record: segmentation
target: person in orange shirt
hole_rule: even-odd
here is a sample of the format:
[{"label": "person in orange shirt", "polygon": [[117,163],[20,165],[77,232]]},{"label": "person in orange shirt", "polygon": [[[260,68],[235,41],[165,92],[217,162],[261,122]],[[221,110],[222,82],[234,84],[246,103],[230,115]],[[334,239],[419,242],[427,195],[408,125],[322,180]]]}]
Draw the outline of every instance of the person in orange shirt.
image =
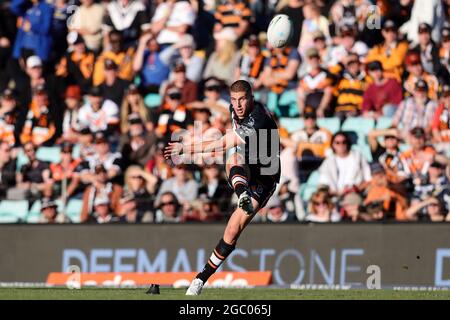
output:
[{"label": "person in orange shirt", "polygon": [[444,85],[442,91],[442,95],[441,102],[436,112],[431,126],[432,130],[433,136],[437,149],[442,151],[450,149],[450,85]]},{"label": "person in orange shirt", "polygon": [[404,82],[404,89],[406,97],[413,96],[416,89],[416,85],[419,80],[424,80],[428,87],[428,98],[433,100],[437,100],[437,95],[439,87],[439,82],[435,75],[427,73],[424,69],[422,63],[421,58],[419,53],[415,51],[409,51],[405,59],[405,63],[407,70],[409,74],[407,79]]},{"label": "person in orange shirt", "polygon": [[404,59],[409,47],[407,42],[399,41],[398,30],[395,22],[391,20],[387,20],[383,25],[382,34],[385,41],[381,44],[376,46],[370,50],[366,58],[366,63],[369,63],[373,61],[378,60],[382,63],[385,74],[386,77],[393,78],[400,82],[402,78],[403,71],[404,71],[403,67]]}]

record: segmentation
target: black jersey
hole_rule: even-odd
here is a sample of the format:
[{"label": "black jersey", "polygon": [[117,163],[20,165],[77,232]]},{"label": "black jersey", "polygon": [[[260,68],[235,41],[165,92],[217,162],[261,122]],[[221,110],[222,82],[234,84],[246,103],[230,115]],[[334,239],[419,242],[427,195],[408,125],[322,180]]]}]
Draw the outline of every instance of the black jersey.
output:
[{"label": "black jersey", "polygon": [[280,162],[280,138],[277,124],[267,109],[261,103],[255,102],[254,110],[244,119],[239,119],[230,104],[230,110],[233,129],[237,136],[245,143],[238,146],[237,151],[244,155],[246,162],[249,166],[252,172],[257,174],[261,178],[265,176],[269,177],[276,182],[279,182],[281,165]]}]

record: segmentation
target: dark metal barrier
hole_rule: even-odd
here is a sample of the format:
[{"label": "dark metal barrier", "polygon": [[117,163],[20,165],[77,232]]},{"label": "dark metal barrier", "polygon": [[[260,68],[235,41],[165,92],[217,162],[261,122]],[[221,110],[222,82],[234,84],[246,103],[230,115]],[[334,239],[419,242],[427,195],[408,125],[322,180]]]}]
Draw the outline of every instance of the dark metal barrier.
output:
[{"label": "dark metal barrier", "polygon": [[[244,232],[236,249],[223,266],[223,271],[273,270],[273,283],[281,285],[292,284],[317,284],[366,286],[367,279],[378,271],[383,286],[412,285],[433,286],[450,286],[450,224],[391,224],[293,225],[253,224]],[[195,271],[201,269],[208,258],[211,251],[223,233],[224,224],[203,225],[182,225],[62,225],[58,226],[42,225],[0,225],[0,282],[44,282],[49,272],[65,272],[70,265],[79,265],[84,272],[166,272]]]}]

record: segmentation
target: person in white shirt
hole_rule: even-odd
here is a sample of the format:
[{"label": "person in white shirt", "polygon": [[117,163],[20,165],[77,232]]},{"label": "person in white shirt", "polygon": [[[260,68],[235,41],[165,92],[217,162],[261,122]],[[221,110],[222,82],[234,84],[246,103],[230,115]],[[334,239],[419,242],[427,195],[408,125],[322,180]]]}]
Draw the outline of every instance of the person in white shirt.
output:
[{"label": "person in white shirt", "polygon": [[362,191],[364,188],[371,179],[370,168],[365,158],[358,152],[351,150],[351,142],[349,136],[343,132],[338,132],[333,137],[331,146],[333,150],[333,154],[327,157],[319,168],[320,177],[319,178],[319,185],[324,185],[329,187],[332,194],[341,195],[347,191],[356,188]]}]

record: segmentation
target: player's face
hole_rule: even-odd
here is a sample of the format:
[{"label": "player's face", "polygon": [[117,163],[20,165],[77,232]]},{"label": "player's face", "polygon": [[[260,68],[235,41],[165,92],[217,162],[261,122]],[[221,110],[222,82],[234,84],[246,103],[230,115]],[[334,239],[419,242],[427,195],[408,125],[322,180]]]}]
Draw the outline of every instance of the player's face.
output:
[{"label": "player's face", "polygon": [[238,117],[240,119],[244,118],[248,113],[253,102],[253,99],[251,95],[244,92],[231,92],[231,103],[234,111]]}]

